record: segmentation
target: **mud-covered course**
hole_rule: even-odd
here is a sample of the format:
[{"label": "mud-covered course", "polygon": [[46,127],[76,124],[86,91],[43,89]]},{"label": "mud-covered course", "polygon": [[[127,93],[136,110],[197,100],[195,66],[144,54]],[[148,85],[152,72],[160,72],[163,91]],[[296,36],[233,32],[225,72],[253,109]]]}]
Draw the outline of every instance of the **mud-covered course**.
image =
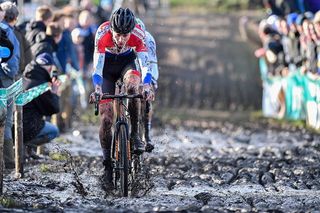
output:
[{"label": "mud-covered course", "polygon": [[[161,13],[147,19],[148,26],[154,34],[158,42],[160,70],[159,89],[155,107],[156,111],[153,133],[153,141],[157,144],[154,152],[143,156],[143,168],[129,197],[121,199],[116,192],[106,190],[100,179],[103,173],[102,158],[98,137],[98,124],[75,122],[73,129],[46,146],[42,159],[28,161],[25,167],[25,178],[15,180],[14,173],[6,173],[4,181],[4,195],[1,199],[1,212],[117,212],[154,212],[161,211],[194,212],[310,212],[320,210],[320,137],[302,128],[279,124],[269,124],[259,120],[251,120],[242,113],[240,117],[228,112],[217,112],[215,117],[220,119],[199,119],[205,117],[201,109],[239,110],[260,108],[261,90],[258,72],[251,56],[251,49],[238,37],[237,24],[239,17],[235,15],[191,14],[182,13],[174,14]],[[191,117],[183,122],[163,120],[161,112],[173,110],[180,111],[181,107],[187,111],[192,108]]]},{"label": "mud-covered course", "polygon": [[[154,130],[154,140],[157,145],[153,153],[144,155],[144,168],[137,185],[134,186],[131,197],[121,198],[115,192],[105,191],[100,178],[103,171],[102,167],[97,127],[79,127],[72,133],[65,134],[62,139],[46,147],[50,151],[50,155],[41,160],[28,162],[24,179],[15,180],[12,174],[6,176],[4,193],[7,199],[7,206],[31,211],[40,210],[73,212],[78,211],[89,211],[93,212],[102,211],[126,212],[130,210],[142,212],[151,211],[168,211],[211,212],[216,211],[220,212],[241,211],[248,212],[257,211],[278,210],[284,212],[315,210],[319,209],[320,203],[319,183],[320,173],[319,161],[320,147],[320,138],[302,130],[294,129],[283,130],[269,129],[261,124],[251,123],[246,128],[226,122],[210,122],[210,128],[196,129],[190,129],[166,127]],[[1,208],[1,211],[14,209]]]}]

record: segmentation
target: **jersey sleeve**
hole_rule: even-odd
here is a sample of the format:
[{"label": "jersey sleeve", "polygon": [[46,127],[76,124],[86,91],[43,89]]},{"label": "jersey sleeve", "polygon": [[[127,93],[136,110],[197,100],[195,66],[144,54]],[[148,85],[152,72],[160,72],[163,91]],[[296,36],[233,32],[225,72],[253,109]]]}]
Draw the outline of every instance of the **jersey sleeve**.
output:
[{"label": "jersey sleeve", "polygon": [[151,70],[149,69],[148,62],[148,50],[145,41],[145,35],[146,37],[145,31],[144,31],[138,26],[137,25],[133,31],[133,33],[136,37],[135,44],[135,49],[137,53],[138,60],[142,70],[142,73],[146,73],[145,77],[144,75],[143,83],[146,84],[150,84],[152,79]]},{"label": "jersey sleeve", "polygon": [[158,62],[156,52],[156,44],[155,40],[151,34],[147,32],[146,33],[146,42],[148,49],[148,64],[150,71],[151,69],[152,78],[157,81],[159,76],[158,66]]},{"label": "jersey sleeve", "polygon": [[103,84],[102,83],[102,76],[105,58],[105,54],[106,42],[105,36],[109,29],[109,24],[110,23],[106,22],[102,24],[101,24],[98,29],[95,36],[95,45],[93,59],[93,71],[92,78],[94,86]]}]

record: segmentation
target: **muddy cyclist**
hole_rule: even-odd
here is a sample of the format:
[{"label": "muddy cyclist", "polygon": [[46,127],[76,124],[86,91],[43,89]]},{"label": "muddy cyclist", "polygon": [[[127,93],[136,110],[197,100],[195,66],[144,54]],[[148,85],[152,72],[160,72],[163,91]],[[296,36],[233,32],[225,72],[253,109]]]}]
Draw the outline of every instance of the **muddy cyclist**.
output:
[{"label": "muddy cyclist", "polygon": [[[110,21],[105,22],[99,26],[95,38],[94,65],[94,71],[92,77],[95,92],[90,95],[90,102],[95,102],[95,93],[103,94],[101,93],[115,94],[115,84],[118,79],[123,79],[128,94],[139,93],[139,86],[142,80],[143,84],[143,94],[146,94],[146,99],[152,99],[151,86],[152,76],[147,66],[148,56],[147,49],[144,41],[145,33],[140,26],[135,24],[135,17],[131,10],[127,8],[120,8],[112,14]],[[112,178],[112,167],[110,153],[112,137],[113,109],[113,104],[111,100],[104,100],[100,102],[99,108],[101,121],[99,133],[99,138],[103,153],[103,162],[105,169],[105,182],[111,182]],[[134,99],[129,102],[129,108],[131,127],[130,141],[134,144],[134,150],[138,153],[144,152],[145,146],[138,134],[138,118],[140,107],[138,100]],[[142,68],[148,73],[141,80],[141,74],[138,70],[135,61],[137,56]]]}]

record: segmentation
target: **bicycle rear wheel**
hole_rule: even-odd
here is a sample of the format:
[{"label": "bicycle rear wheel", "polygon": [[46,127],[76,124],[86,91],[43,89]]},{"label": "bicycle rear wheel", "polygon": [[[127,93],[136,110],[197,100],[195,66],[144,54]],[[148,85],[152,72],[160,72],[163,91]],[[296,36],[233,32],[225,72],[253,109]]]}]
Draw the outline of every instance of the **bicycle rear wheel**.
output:
[{"label": "bicycle rear wheel", "polygon": [[128,137],[127,133],[126,126],[122,125],[121,124],[119,133],[120,151],[119,149],[120,153],[120,177],[121,195],[125,197],[129,196],[128,195],[128,177],[129,173],[128,156],[128,145]]}]

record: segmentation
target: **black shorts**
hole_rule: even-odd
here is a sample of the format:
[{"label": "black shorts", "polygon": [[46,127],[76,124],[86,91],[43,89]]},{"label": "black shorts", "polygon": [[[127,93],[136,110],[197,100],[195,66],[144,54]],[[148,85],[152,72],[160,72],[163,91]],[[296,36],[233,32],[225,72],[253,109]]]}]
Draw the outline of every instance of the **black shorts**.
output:
[{"label": "black shorts", "polygon": [[125,55],[120,55],[106,54],[105,59],[105,65],[103,71],[103,78],[102,91],[103,93],[107,93],[111,95],[115,94],[115,83],[121,78],[123,78],[127,71],[132,70],[137,70],[137,67],[135,63],[136,55],[132,50],[131,52]]}]

